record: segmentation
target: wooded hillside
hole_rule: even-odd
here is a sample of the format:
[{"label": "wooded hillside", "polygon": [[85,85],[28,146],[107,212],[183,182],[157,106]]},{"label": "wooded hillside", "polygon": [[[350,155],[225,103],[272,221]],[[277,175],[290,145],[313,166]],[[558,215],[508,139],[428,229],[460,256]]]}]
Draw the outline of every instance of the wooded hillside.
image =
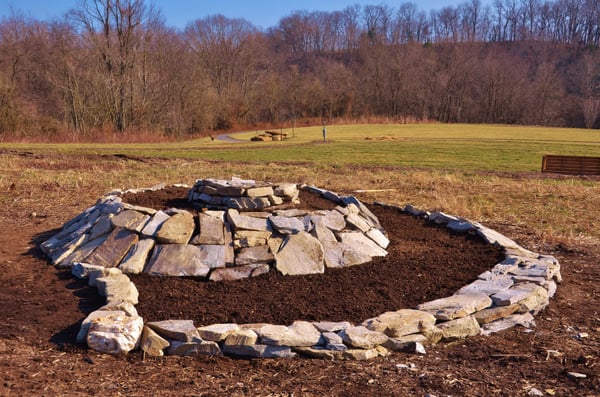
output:
[{"label": "wooded hillside", "polygon": [[82,0],[79,6],[56,21],[32,20],[17,12],[0,20],[0,141],[28,137],[47,140],[94,139],[104,135],[160,133],[179,137],[212,131],[268,125],[286,127],[302,122],[369,120],[528,124],[600,128],[600,2],[596,0],[496,0],[488,4],[478,0],[470,0],[456,7],[447,7],[427,13],[411,2],[395,8],[379,5],[350,7],[336,12],[296,12],[281,19],[277,25],[264,31],[244,19],[231,19],[218,15],[190,21],[183,31],[167,26],[159,11],[143,0]]}]

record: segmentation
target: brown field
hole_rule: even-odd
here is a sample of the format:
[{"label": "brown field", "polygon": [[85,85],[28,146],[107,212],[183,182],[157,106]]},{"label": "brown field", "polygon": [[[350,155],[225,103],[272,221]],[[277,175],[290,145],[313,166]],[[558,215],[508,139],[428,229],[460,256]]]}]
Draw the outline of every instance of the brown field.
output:
[{"label": "brown field", "polygon": [[[402,168],[334,167],[284,163],[263,164],[144,158],[131,159],[112,156],[86,156],[0,151],[0,320],[0,396],[65,395],[193,395],[197,396],[244,395],[278,396],[323,395],[363,395],[512,396],[527,395],[533,386],[546,395],[569,396],[600,396],[600,223],[600,179],[522,173],[443,171]],[[104,356],[67,342],[89,308],[98,304],[98,298],[68,276],[49,265],[36,247],[50,232],[95,202],[100,195],[116,188],[147,187],[161,182],[191,184],[199,177],[229,178],[233,175],[267,181],[303,182],[345,193],[360,189],[374,192],[356,194],[365,204],[380,201],[461,215],[494,228],[529,249],[557,256],[562,265],[563,282],[548,307],[536,317],[537,327],[530,333],[519,327],[489,336],[433,346],[422,356],[396,353],[369,362],[331,361],[301,358],[289,360],[252,360],[224,358],[145,358],[137,352],[123,357]],[[586,374],[585,379],[573,379],[568,372]]]}]

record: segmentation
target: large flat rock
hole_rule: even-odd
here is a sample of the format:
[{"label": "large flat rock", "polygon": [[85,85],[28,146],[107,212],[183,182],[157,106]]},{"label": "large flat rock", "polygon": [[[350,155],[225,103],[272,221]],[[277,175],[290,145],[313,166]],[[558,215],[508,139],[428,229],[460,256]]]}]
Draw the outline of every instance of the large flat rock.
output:
[{"label": "large flat rock", "polygon": [[376,243],[364,234],[360,232],[341,232],[339,236],[342,242],[352,246],[357,250],[366,254],[372,257],[383,257],[387,255],[387,251],[381,247]]},{"label": "large flat rock", "polygon": [[164,321],[149,322],[145,324],[162,337],[168,340],[173,341],[173,340],[178,341],[187,342],[196,340],[200,338],[197,330],[192,320],[166,320]]},{"label": "large flat rock", "polygon": [[312,346],[317,344],[321,337],[321,333],[310,322],[302,321],[297,321],[288,327],[279,325],[266,325],[255,330],[262,344],[278,346],[289,346],[293,347],[300,346]]},{"label": "large flat rock", "polygon": [[266,218],[262,218],[256,217],[240,214],[238,210],[232,209],[227,210],[227,217],[228,221],[232,224],[235,232],[239,230],[270,231],[270,226]]},{"label": "large flat rock", "polygon": [[307,274],[324,273],[324,249],[322,244],[315,238],[306,232],[301,232],[297,234],[288,236],[278,251],[275,255],[276,263],[276,268],[284,275],[298,275]]},{"label": "large flat rock", "polygon": [[115,228],[104,242],[98,247],[84,260],[88,263],[105,267],[117,267],[133,245],[137,243],[139,238],[137,233],[131,231],[123,228]]},{"label": "large flat rock", "polygon": [[259,264],[272,263],[275,258],[271,252],[268,245],[258,245],[260,246],[255,246],[241,249],[236,256],[235,260],[235,264],[238,266],[255,264]]},{"label": "large flat rock", "polygon": [[291,348],[287,346],[276,346],[260,344],[250,345],[227,345],[227,344],[222,347],[224,353],[236,356],[258,358],[292,358],[296,356],[296,353],[292,352]]},{"label": "large flat rock", "polygon": [[381,332],[369,330],[369,329],[363,326],[351,326],[340,332],[340,335],[347,346],[363,349],[371,349],[378,345],[383,345],[388,340],[388,336]]},{"label": "large flat rock", "polygon": [[119,267],[124,273],[133,274],[137,274],[142,273],[148,261],[149,255],[155,244],[155,240],[150,238],[145,238],[134,244],[120,264]]},{"label": "large flat rock", "polygon": [[270,266],[267,264],[250,264],[248,265],[231,267],[214,269],[211,272],[209,277],[210,281],[231,281],[244,279],[257,276],[268,273],[270,270]]},{"label": "large flat rock", "polygon": [[118,228],[124,228],[129,230],[138,232],[141,231],[150,218],[149,216],[140,212],[132,210],[124,210],[110,219],[113,227]]},{"label": "large flat rock", "polygon": [[334,209],[333,211],[326,211],[320,214],[315,214],[310,216],[312,222],[316,225],[321,225],[330,229],[334,231],[342,231],[346,226],[346,221],[344,215]]},{"label": "large flat rock", "polygon": [[275,216],[271,216],[268,218],[271,223],[274,229],[281,234],[286,235],[299,233],[301,231],[305,231],[305,225],[303,221],[295,217]]},{"label": "large flat rock", "polygon": [[224,224],[223,220],[217,217],[206,215],[201,213],[199,216],[199,228],[200,226],[199,234],[193,239],[192,244],[199,245],[225,245]]},{"label": "large flat rock", "polygon": [[211,264],[206,251],[199,246],[180,244],[165,244],[163,245],[157,245],[145,271],[146,272],[154,275],[175,276],[189,276],[206,277],[211,270]]},{"label": "large flat rock", "polygon": [[341,268],[368,263],[373,259],[368,254],[356,249],[352,246],[350,244],[338,242],[331,242],[327,241],[323,243],[325,264],[327,268]]},{"label": "large flat rock", "polygon": [[171,217],[163,211],[157,211],[153,216],[146,224],[140,233],[144,236],[150,237],[154,237],[164,222],[168,220]]},{"label": "large flat rock", "polygon": [[384,313],[374,318],[365,321],[363,325],[373,331],[384,332],[388,337],[396,338],[407,335],[423,332],[433,327],[436,323],[436,319],[431,313],[423,311],[407,309],[403,309],[396,311]]},{"label": "large flat rock", "polygon": [[429,312],[435,316],[438,320],[452,320],[456,318],[465,317],[473,313],[491,306],[492,304],[492,300],[488,295],[482,294],[478,294],[474,295],[455,295],[448,297],[435,300],[418,305],[416,309]]},{"label": "large flat rock", "polygon": [[192,214],[186,211],[180,211],[175,214],[165,221],[157,232],[156,237],[157,242],[163,244],[187,244],[190,240],[195,228],[194,218]]},{"label": "large flat rock", "polygon": [[514,284],[512,277],[506,275],[504,276],[498,276],[487,280],[483,280],[479,279],[459,289],[455,294],[474,295],[479,294],[492,295],[508,289]]},{"label": "large flat rock", "polygon": [[467,316],[442,323],[438,325],[438,328],[442,330],[443,334],[443,341],[451,341],[464,338],[471,336],[479,335],[481,331],[478,321],[472,316]]}]

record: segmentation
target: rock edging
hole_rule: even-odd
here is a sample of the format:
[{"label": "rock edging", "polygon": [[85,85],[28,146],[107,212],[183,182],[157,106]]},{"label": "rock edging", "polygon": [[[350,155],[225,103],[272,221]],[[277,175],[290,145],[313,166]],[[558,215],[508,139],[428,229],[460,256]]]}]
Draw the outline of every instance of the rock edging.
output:
[{"label": "rock edging", "polygon": [[[294,357],[297,353],[305,356],[332,359],[370,359],[396,351],[424,353],[424,346],[481,334],[486,335],[518,325],[529,327],[536,325],[533,316],[546,307],[561,280],[559,263],[554,257],[531,252],[499,233],[480,224],[439,212],[420,211],[409,205],[402,208],[381,203],[375,205],[390,207],[444,226],[455,233],[480,235],[486,242],[503,247],[505,259],[451,296],[420,304],[415,308],[383,313],[360,324],[297,321],[290,325],[254,324],[216,324],[196,328],[190,319],[144,323],[136,311],[137,289],[121,269],[82,262],[78,255],[109,261],[102,253],[102,245],[111,239],[123,243],[115,251],[122,269],[141,268],[132,265],[137,250],[132,248],[148,238],[135,241],[131,234],[142,236],[155,230],[151,220],[163,220],[165,216],[155,217],[160,211],[136,208],[120,201],[118,195],[110,194],[66,224],[60,232],[41,246],[58,268],[70,266],[75,277],[89,278],[89,284],[97,287],[100,295],[106,296],[106,305],[88,315],[82,324],[78,339],[97,351],[114,354],[126,353],[139,347],[148,355],[201,355],[218,356],[223,354],[248,357],[273,358]],[[345,221],[366,235],[376,233],[377,237],[367,239],[383,250],[376,240],[384,235],[375,216],[357,198],[340,196],[333,192],[313,187],[303,187],[326,198],[356,209],[350,214],[361,214],[360,220],[344,214]],[[312,230],[323,247],[331,241],[331,225],[319,228],[316,221]],[[259,262],[241,265],[236,271],[251,276],[267,270]],[[301,226],[278,218],[275,222],[283,231]],[[240,241],[260,239],[260,234],[244,234]],[[287,236],[303,236],[304,230],[297,230]],[[139,250],[152,250],[151,244],[146,243]],[[111,230],[105,218],[111,221],[118,217]],[[363,223],[370,226],[366,233],[360,229]],[[135,211],[142,215],[134,214],[122,215],[128,211]]]}]

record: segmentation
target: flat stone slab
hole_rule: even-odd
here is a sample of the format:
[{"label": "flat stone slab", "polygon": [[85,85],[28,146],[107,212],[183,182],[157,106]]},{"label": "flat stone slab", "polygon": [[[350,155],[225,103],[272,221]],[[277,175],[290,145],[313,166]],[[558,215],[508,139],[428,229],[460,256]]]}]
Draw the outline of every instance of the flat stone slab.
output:
[{"label": "flat stone slab", "polygon": [[117,267],[133,245],[137,243],[139,239],[138,234],[129,230],[121,228],[115,228],[102,245],[96,248],[91,255],[86,258],[85,261],[92,264],[107,267]]},{"label": "flat stone slab", "polygon": [[186,211],[180,211],[173,215],[167,220],[162,225],[156,234],[156,239],[158,243],[165,244],[187,244],[190,240],[195,228],[194,218],[192,214]]},{"label": "flat stone slab", "polygon": [[275,230],[284,235],[295,234],[299,233],[301,231],[305,231],[305,225],[303,221],[299,219],[294,217],[275,216],[271,216],[268,218],[272,225]]},{"label": "flat stone slab", "polygon": [[207,253],[201,247],[192,245],[172,244],[157,245],[145,271],[146,272],[154,275],[177,276],[189,276],[206,277],[210,271],[211,267],[210,263],[207,263]]},{"label": "flat stone slab", "polygon": [[473,313],[489,307],[492,305],[492,300],[488,295],[482,294],[478,294],[476,295],[455,295],[448,297],[439,299],[421,304],[417,306],[418,310],[426,311],[432,313],[438,320],[453,320],[453,319],[467,316]]},{"label": "flat stone slab", "polygon": [[225,324],[214,324],[197,328],[198,333],[203,340],[218,342],[225,340],[228,336],[239,330],[239,325],[232,323],[227,323]]},{"label": "flat stone slab", "polygon": [[479,323],[480,325],[489,323],[511,315],[516,312],[520,309],[520,305],[516,304],[512,304],[514,305],[494,307],[482,310],[473,314],[473,315]]},{"label": "flat stone slab", "polygon": [[69,267],[78,262],[83,262],[94,250],[105,242],[109,235],[104,235],[92,240],[91,240],[80,246],[75,249],[59,263],[55,263],[56,266],[60,268],[65,267]]},{"label": "flat stone slab", "polygon": [[489,228],[479,225],[478,225],[476,229],[477,234],[484,238],[485,241],[489,244],[496,244],[502,247],[507,248],[514,248],[512,249],[520,248],[520,246],[512,240],[505,236]]},{"label": "flat stone slab", "polygon": [[84,279],[88,278],[90,271],[105,269],[101,266],[78,262],[73,264],[71,268],[71,274],[79,279]]},{"label": "flat stone slab", "polygon": [[192,356],[206,356],[213,357],[222,355],[221,349],[217,343],[210,341],[197,340],[195,341],[188,341],[184,342],[180,341],[173,341],[167,349],[167,354],[181,357]]},{"label": "flat stone slab", "polygon": [[530,312],[536,314],[540,311],[544,309],[549,303],[549,291],[543,287],[533,283],[523,283],[518,285],[513,288],[525,290],[530,292],[529,296],[522,300],[518,302],[519,306],[520,306],[519,313]]},{"label": "flat stone slab", "polygon": [[279,346],[289,346],[293,347],[300,346],[309,346],[316,345],[319,341],[321,337],[321,333],[309,322],[301,321],[296,321],[290,327],[279,325],[266,325],[254,330],[258,334],[260,343],[268,345]]},{"label": "flat stone slab", "polygon": [[267,264],[250,264],[248,265],[214,269],[210,273],[209,281],[230,281],[246,279],[268,273],[272,268]]},{"label": "flat stone slab", "polygon": [[272,236],[272,233],[268,231],[260,231],[240,230],[235,233],[233,237],[234,241],[233,243],[235,248],[242,248],[253,247],[261,245],[267,245],[270,237]]},{"label": "flat stone slab", "polygon": [[383,346],[392,351],[410,352],[414,352],[416,347],[415,344],[420,343],[421,345],[425,344],[429,342],[426,336],[422,334],[410,334],[401,337],[395,338],[389,338]]},{"label": "flat stone slab", "polygon": [[155,245],[155,240],[150,238],[147,238],[140,240],[132,246],[128,253],[119,265],[119,267],[124,273],[133,274],[137,274],[142,273],[148,260],[151,251]]},{"label": "flat stone slab", "polygon": [[374,359],[380,356],[380,350],[374,348],[369,349],[349,349],[343,352],[342,355],[343,359],[349,360],[360,361],[366,361]]},{"label": "flat stone slab", "polygon": [[411,334],[419,333],[434,327],[436,320],[435,316],[428,312],[408,309],[401,309],[401,310],[384,313],[376,317],[363,322],[364,326],[373,331],[383,332],[389,337],[396,338]]},{"label": "flat stone slab", "polygon": [[200,230],[198,235],[193,239],[192,244],[199,245],[225,245],[224,223],[221,219],[200,213],[198,216]]},{"label": "flat stone slab", "polygon": [[289,198],[296,197],[298,193],[298,190],[296,184],[288,183],[283,183],[285,184],[281,184],[274,188],[274,194],[278,196],[288,197]]},{"label": "flat stone slab", "polygon": [[223,344],[228,346],[245,345],[255,345],[258,340],[258,336],[254,330],[250,329],[238,328],[230,333],[223,342]]},{"label": "flat stone slab", "polygon": [[535,322],[534,318],[532,314],[528,312],[523,314],[514,314],[509,316],[490,323],[484,324],[482,327],[481,333],[486,336],[492,333],[499,332],[513,327],[519,325],[528,328],[535,327]]},{"label": "flat stone slab", "polygon": [[295,347],[293,350],[307,357],[329,360],[339,360],[343,359],[343,350],[332,350],[325,347],[317,346],[312,347]]},{"label": "flat stone slab", "polygon": [[223,199],[223,204],[228,207],[231,208],[243,210],[258,210],[266,208],[270,206],[271,204],[268,198],[264,197],[258,197],[254,198],[246,197],[228,197]]},{"label": "flat stone slab", "polygon": [[322,244],[315,238],[306,232],[301,232],[297,234],[288,236],[287,237],[279,250],[275,255],[276,263],[276,268],[284,275],[298,275],[307,274],[324,273],[324,249]]},{"label": "flat stone slab", "polygon": [[347,243],[323,241],[325,266],[328,268],[341,268],[363,264],[371,261],[372,257],[360,250],[355,249],[353,246]]},{"label": "flat stone slab", "polygon": [[464,338],[471,336],[479,335],[481,331],[480,326],[476,319],[472,316],[468,316],[441,323],[437,327],[442,330],[443,336],[443,341],[451,341]]},{"label": "flat stone slab", "polygon": [[240,214],[238,210],[232,209],[227,210],[227,219],[233,226],[236,233],[239,230],[270,231],[270,226],[266,218],[261,218]]},{"label": "flat stone slab", "polygon": [[236,356],[258,358],[293,358],[297,355],[287,346],[277,346],[256,344],[254,345],[224,345],[223,348],[224,353]]},{"label": "flat stone slab", "polygon": [[466,233],[475,229],[475,225],[474,225],[470,222],[463,220],[458,219],[460,220],[452,220],[445,226],[449,229],[454,232],[459,233]]},{"label": "flat stone slab", "polygon": [[333,231],[321,223],[316,223],[310,232],[312,235],[324,244],[327,243],[339,243]]},{"label": "flat stone slab", "polygon": [[148,237],[154,237],[159,229],[165,221],[166,221],[171,217],[163,211],[157,211],[149,221],[145,225],[141,232],[142,235]]},{"label": "flat stone slab", "polygon": [[313,322],[313,324],[319,331],[324,332],[331,332],[329,333],[341,331],[348,328],[353,325],[349,322],[345,321],[339,322],[322,321],[318,322]]},{"label": "flat stone slab", "polygon": [[270,252],[269,246],[265,245],[260,245],[241,249],[238,253],[235,258],[235,262],[236,266],[270,263],[274,261],[275,259],[274,255]]},{"label": "flat stone slab", "polygon": [[334,231],[342,231],[346,226],[346,221],[344,215],[338,211],[334,210],[335,211],[327,211],[326,213],[319,215],[311,215],[311,220],[314,224],[318,224],[328,228]]},{"label": "flat stone slab", "polygon": [[390,242],[386,235],[379,229],[373,228],[371,229],[365,233],[367,237],[368,237],[380,246],[381,248],[385,249],[389,246]]},{"label": "flat stone slab", "polygon": [[363,326],[351,326],[340,332],[340,335],[347,346],[363,349],[370,349],[378,345],[382,345],[389,339],[383,332],[372,331]]},{"label": "flat stone slab", "polygon": [[491,297],[495,305],[500,306],[506,306],[511,305],[524,300],[536,292],[540,287],[543,291],[543,288],[537,285],[529,283],[524,284],[519,284],[509,289],[495,294]]},{"label": "flat stone slab", "polygon": [[146,223],[150,218],[149,216],[140,212],[132,210],[124,210],[110,219],[113,227],[118,228],[124,228],[129,230],[138,232],[142,230]]},{"label": "flat stone slab", "polygon": [[134,283],[130,281],[126,275],[120,274],[121,275],[107,276],[96,279],[98,294],[106,297],[107,302],[129,302],[134,305],[139,303],[138,301],[139,295],[138,291]]},{"label": "flat stone slab", "polygon": [[362,233],[358,232],[343,232],[339,233],[340,241],[353,247],[357,250],[372,257],[383,257],[387,255],[387,251],[381,247],[372,240],[366,236]]},{"label": "flat stone slab", "polygon": [[508,289],[514,284],[512,277],[508,276],[499,276],[492,279],[487,280],[483,280],[479,279],[459,289],[455,294],[474,295],[481,294],[488,295],[492,295]]},{"label": "flat stone slab", "polygon": [[145,324],[162,337],[168,340],[188,342],[200,338],[197,330],[192,320],[164,320],[166,321],[149,322]]},{"label": "flat stone slab", "polygon": [[78,234],[71,236],[72,238],[66,241],[61,242],[60,246],[48,252],[48,256],[50,256],[52,262],[55,266],[62,267],[66,267],[69,265],[62,263],[69,257],[81,246],[86,245],[88,237],[85,233],[83,234]]},{"label": "flat stone slab", "polygon": [[258,186],[260,187],[256,187],[248,188],[246,191],[246,195],[251,198],[262,197],[264,197],[274,195],[274,191],[272,186],[264,186],[262,187]]},{"label": "flat stone slab", "polygon": [[89,233],[89,241],[95,240],[99,237],[107,234],[111,232],[113,228],[113,225],[111,219],[114,215],[109,213],[108,215],[104,215],[100,217],[91,229]]}]

